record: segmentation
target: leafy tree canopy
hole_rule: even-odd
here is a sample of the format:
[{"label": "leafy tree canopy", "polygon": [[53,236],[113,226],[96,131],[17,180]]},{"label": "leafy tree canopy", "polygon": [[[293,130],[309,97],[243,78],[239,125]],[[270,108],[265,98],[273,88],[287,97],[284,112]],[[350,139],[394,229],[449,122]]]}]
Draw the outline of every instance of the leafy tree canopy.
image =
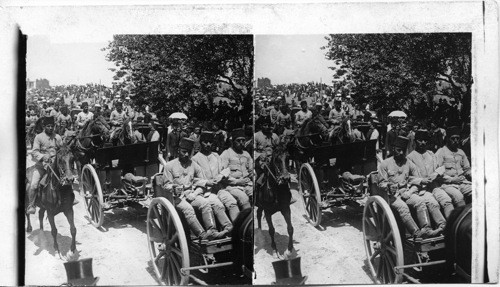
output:
[{"label": "leafy tree canopy", "polygon": [[[335,75],[342,75],[347,74],[341,85],[350,84],[353,98],[358,104],[368,104],[381,114],[386,114],[393,110],[402,109],[418,118],[423,118],[427,115],[416,112],[416,105],[424,103],[431,110],[433,103],[433,97],[438,94],[444,94],[453,98],[463,105],[461,118],[466,119],[470,114],[471,90],[472,81],[471,72],[471,33],[434,33],[432,34],[349,34],[331,35],[327,37],[328,43],[325,47],[327,59],[332,60],[335,65],[330,68],[334,70],[341,69]],[[447,83],[439,86],[438,83]],[[446,89],[441,88],[446,85]]]},{"label": "leafy tree canopy", "polygon": [[235,102],[240,108],[241,122],[251,121],[252,101],[253,57],[253,37],[249,35],[115,35],[107,47],[102,50],[107,51],[107,60],[114,62],[118,68],[114,70],[117,90],[128,91],[136,96],[132,97],[138,105],[147,104],[161,116],[167,116],[173,112],[181,111],[200,120],[211,120],[214,112],[214,97],[224,96]]}]

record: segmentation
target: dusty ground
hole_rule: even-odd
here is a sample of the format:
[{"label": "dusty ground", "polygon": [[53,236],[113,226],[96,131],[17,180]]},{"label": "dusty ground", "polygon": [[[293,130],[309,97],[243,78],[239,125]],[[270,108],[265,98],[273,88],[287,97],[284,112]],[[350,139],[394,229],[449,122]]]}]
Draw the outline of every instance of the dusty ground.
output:
[{"label": "dusty ground", "polygon": [[[154,272],[151,266],[147,242],[146,226],[145,222],[147,209],[129,207],[116,209],[105,212],[103,229],[99,230],[92,226],[87,219],[82,196],[75,192],[80,203],[74,206],[75,215],[77,250],[73,258],[93,258],[93,274],[100,277],[98,285],[158,285]],[[64,265],[65,259],[60,259],[53,247],[53,241],[50,231],[50,224],[46,218],[43,223],[44,231],[39,230],[38,213],[31,216],[33,231],[26,234],[25,257],[25,285],[60,285],[67,280]],[[197,274],[200,279],[211,284],[241,284],[245,283],[245,278],[235,278],[227,268],[213,271],[206,275]],[[58,241],[61,253],[64,257],[69,251],[71,240],[68,222],[63,214],[58,214],[55,219],[58,230]],[[28,156],[27,161],[28,166],[33,164]]]},{"label": "dusty ground", "polygon": [[[304,212],[302,200],[298,200],[292,206],[292,219],[294,230],[294,246],[301,259],[301,268],[303,276],[309,276],[305,284],[373,284],[365,263],[365,254],[361,224],[362,208],[347,207],[335,208],[323,212],[321,228],[316,228],[309,224],[303,216]],[[278,260],[272,256],[267,223],[263,217],[262,224],[262,230],[255,229],[255,245],[254,256],[256,276],[253,284],[270,284],[276,280],[272,262]],[[273,216],[273,221],[276,231],[276,241],[280,254],[285,251],[288,241],[288,234],[282,214],[278,213]],[[297,191],[292,189],[294,197],[298,198]],[[255,218],[255,228],[257,228],[257,222]],[[292,183],[292,188],[296,185]]]}]

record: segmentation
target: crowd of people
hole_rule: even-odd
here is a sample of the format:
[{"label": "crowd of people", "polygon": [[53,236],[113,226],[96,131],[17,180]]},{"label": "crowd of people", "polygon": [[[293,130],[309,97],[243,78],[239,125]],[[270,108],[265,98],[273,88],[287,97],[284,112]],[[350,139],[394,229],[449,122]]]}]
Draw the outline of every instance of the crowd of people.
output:
[{"label": "crowd of people", "polygon": [[[425,238],[442,234],[448,217],[454,208],[471,201],[470,142],[470,125],[459,117],[459,104],[449,104],[444,100],[439,101],[434,110],[436,121],[424,121],[409,117],[403,113],[393,117],[388,117],[386,122],[379,121],[376,111],[371,111],[368,104],[363,110],[353,103],[349,93],[341,92],[333,93],[332,89],[319,84],[308,83],[303,85],[293,84],[258,89],[255,106],[256,129],[255,142],[256,156],[260,156],[266,149],[275,147],[282,141],[299,132],[306,122],[317,121],[322,134],[331,136],[331,130],[347,119],[352,121],[353,141],[376,140],[379,186],[390,194],[390,203],[400,215],[408,231],[412,236]],[[416,222],[411,215],[410,208],[416,212]],[[333,144],[327,136],[323,139]],[[339,175],[346,171],[337,171]]]},{"label": "crowd of people", "polygon": [[[43,130],[36,132],[31,153],[36,164],[37,170],[32,177],[30,187],[27,191],[30,199],[27,213],[34,213],[34,196],[41,180],[46,174],[46,163],[64,143],[64,138],[69,136],[73,137],[91,121],[100,118],[110,126],[110,137],[128,120],[132,121],[134,142],[160,142],[159,147],[166,161],[161,186],[169,192],[177,194],[176,205],[184,215],[194,235],[202,239],[216,239],[231,235],[232,223],[242,209],[250,208],[253,194],[253,182],[252,131],[252,126],[236,127],[230,116],[235,114],[234,106],[222,101],[215,111],[224,121],[217,120],[201,122],[194,119],[189,119],[181,113],[166,120],[166,123],[160,122],[155,113],[147,107],[136,107],[130,97],[117,95],[112,98],[94,91],[103,90],[101,86],[88,85],[83,87],[66,85],[67,91],[59,88],[28,91],[26,117],[27,131],[34,128],[35,124],[40,123]],[[148,124],[149,130],[145,131],[138,128],[142,124]],[[70,109],[77,109],[78,114],[70,115]],[[201,223],[197,218],[196,213],[201,214]]]},{"label": "crowd of people", "polygon": [[[471,189],[470,158],[470,125],[460,123],[455,113],[442,112],[448,109],[442,101],[435,111],[440,113],[441,121],[428,123],[410,119],[406,116],[390,117],[388,123],[382,123],[368,105],[361,109],[353,103],[350,94],[343,92],[334,92],[332,88],[322,84],[309,83],[304,85],[295,84],[261,88],[256,90],[254,118],[256,126],[234,127],[231,117],[237,114],[235,107],[223,101],[216,107],[214,120],[201,122],[184,116],[169,118],[166,122],[161,122],[149,107],[137,107],[129,96],[114,94],[111,89],[97,85],[57,87],[43,90],[29,90],[27,98],[26,125],[28,129],[33,127],[39,118],[44,120],[44,131],[36,136],[32,148],[37,162],[47,159],[44,153],[59,145],[59,140],[47,140],[53,137],[51,129],[62,138],[83,128],[88,122],[101,116],[111,128],[111,136],[127,120],[131,120],[134,127],[134,142],[160,142],[160,150],[167,162],[163,187],[172,192],[179,192],[181,201],[177,202],[179,209],[184,212],[194,234],[206,239],[221,238],[231,232],[232,223],[240,209],[249,207],[253,194],[253,158],[262,163],[279,143],[288,142],[306,122],[315,121],[326,140],[332,142],[333,130],[347,120],[352,121],[353,141],[376,140],[380,187],[386,189],[395,198],[391,203],[399,213],[410,233],[420,237],[432,236],[441,233],[447,218],[454,206],[464,205],[465,200],[470,200]],[[214,214],[223,231],[217,231],[210,214]],[[417,222],[411,217],[409,207],[416,210]],[[202,214],[203,224],[196,221],[195,212]],[[149,129],[145,131],[137,128],[141,124],[147,124]],[[460,124],[446,129],[438,124]],[[73,117],[69,112],[79,107]],[[224,212],[227,207],[229,218]]]}]

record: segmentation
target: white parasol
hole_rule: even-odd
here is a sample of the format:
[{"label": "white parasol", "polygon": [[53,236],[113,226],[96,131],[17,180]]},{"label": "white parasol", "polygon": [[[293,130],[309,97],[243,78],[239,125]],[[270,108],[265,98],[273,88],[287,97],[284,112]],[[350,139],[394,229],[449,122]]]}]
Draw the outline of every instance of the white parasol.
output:
[{"label": "white parasol", "polygon": [[169,119],[188,119],[188,117],[183,113],[179,112],[176,112],[172,113],[169,117]]},{"label": "white parasol", "polygon": [[407,117],[406,113],[405,113],[402,111],[395,111],[391,112],[388,116],[389,117],[402,117],[406,118]]}]

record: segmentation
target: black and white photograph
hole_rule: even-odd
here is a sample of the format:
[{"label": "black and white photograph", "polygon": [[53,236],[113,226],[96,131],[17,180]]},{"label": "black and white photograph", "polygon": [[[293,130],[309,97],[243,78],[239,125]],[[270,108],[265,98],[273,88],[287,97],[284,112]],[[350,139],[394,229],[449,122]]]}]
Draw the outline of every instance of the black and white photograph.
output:
[{"label": "black and white photograph", "polygon": [[25,285],[124,285],[251,284],[253,226],[251,213],[253,170],[251,152],[252,123],[253,35],[113,35],[108,41],[100,43],[62,43],[44,36],[27,37],[26,125],[26,208]]},{"label": "black and white photograph", "polygon": [[499,19],[496,1],[345,1],[313,0],[308,2],[265,0],[243,3],[237,0],[192,1],[80,0],[2,0],[0,15],[0,119],[3,135],[0,145],[2,199],[0,237],[0,286],[319,285],[426,284],[498,283],[500,258],[499,127]]},{"label": "black and white photograph", "polygon": [[256,35],[256,85],[255,108],[256,206],[255,257],[257,278],[254,284],[272,284],[271,262],[277,277],[282,268],[301,266],[293,275],[295,284],[306,284],[437,283],[471,282],[472,218],[471,122],[472,56],[471,33],[429,33],[425,34],[342,34],[320,35]]}]

